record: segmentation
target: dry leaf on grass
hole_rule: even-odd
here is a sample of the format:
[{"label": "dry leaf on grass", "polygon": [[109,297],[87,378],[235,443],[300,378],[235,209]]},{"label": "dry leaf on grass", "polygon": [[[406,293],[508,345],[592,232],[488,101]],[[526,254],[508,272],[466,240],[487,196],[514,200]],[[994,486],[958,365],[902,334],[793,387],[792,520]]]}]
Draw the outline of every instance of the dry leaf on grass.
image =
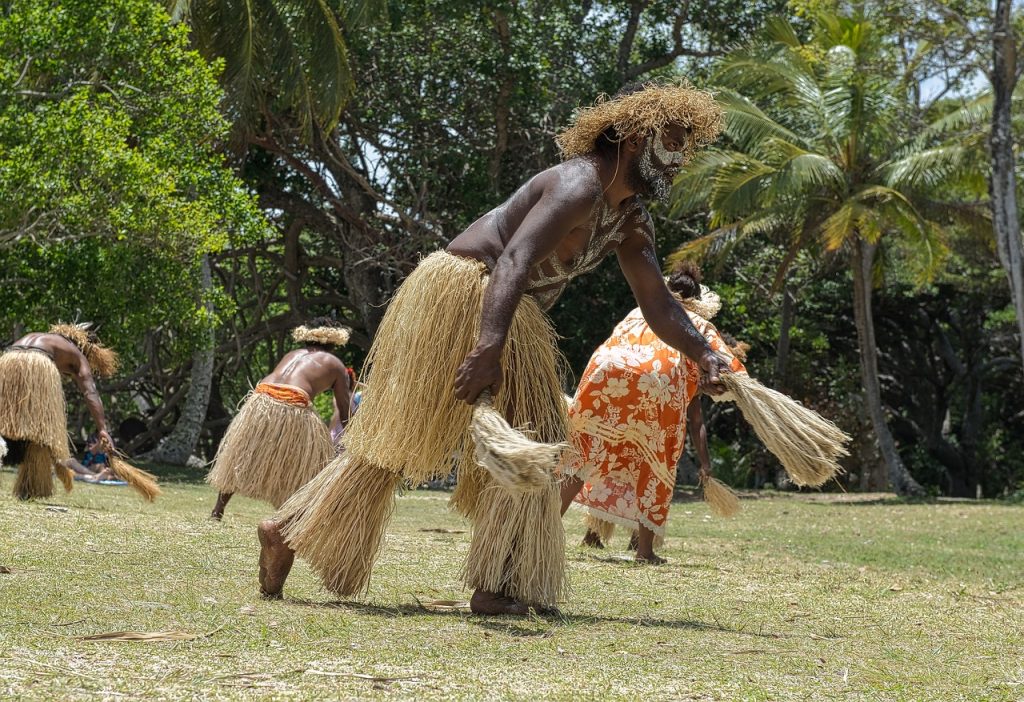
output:
[{"label": "dry leaf on grass", "polygon": [[331,677],[349,677],[376,683],[387,683],[401,681],[419,681],[422,679],[417,676],[378,676],[360,673],[342,672],[324,671],[313,669],[307,669],[304,674],[328,676]]},{"label": "dry leaf on grass", "polygon": [[436,600],[422,601],[417,598],[414,598],[419,606],[429,611],[470,611],[470,602],[462,600]]},{"label": "dry leaf on grass", "polygon": [[7,566],[1,565],[0,566],[0,574],[11,574],[12,572],[11,568]]},{"label": "dry leaf on grass", "polygon": [[428,533],[456,534],[462,534],[467,532],[465,530],[442,528],[422,528],[417,531]]},{"label": "dry leaf on grass", "polygon": [[154,642],[183,641],[209,637],[221,630],[222,626],[205,633],[195,633],[178,630],[157,631],[153,632],[126,631],[110,632],[77,637],[76,638],[83,641],[131,641]]}]

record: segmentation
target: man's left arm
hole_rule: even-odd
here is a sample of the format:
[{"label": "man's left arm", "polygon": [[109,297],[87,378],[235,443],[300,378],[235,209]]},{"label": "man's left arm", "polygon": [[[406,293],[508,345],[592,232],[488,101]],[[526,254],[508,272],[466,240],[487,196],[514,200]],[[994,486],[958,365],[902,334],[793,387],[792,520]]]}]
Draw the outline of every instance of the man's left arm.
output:
[{"label": "man's left arm", "polygon": [[83,397],[96,426],[99,437],[108,449],[112,450],[114,446],[113,440],[107,429],[106,425],[103,405],[95,384],[91,369],[86,361],[81,361],[77,372],[72,376]]},{"label": "man's left arm", "polygon": [[707,375],[707,381],[711,387],[701,388],[712,394],[719,394],[725,390],[719,383],[719,371],[728,370],[728,366],[713,352],[705,339],[695,327],[685,311],[669,290],[664,280],[650,233],[645,222],[619,245],[616,251],[620,267],[651,330],[663,341],[696,362]]}]

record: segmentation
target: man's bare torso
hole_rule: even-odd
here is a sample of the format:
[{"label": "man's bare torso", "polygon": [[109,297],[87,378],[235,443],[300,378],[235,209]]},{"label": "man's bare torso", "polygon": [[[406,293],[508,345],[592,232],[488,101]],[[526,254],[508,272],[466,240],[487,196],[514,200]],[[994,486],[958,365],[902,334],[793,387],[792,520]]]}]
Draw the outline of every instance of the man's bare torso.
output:
[{"label": "man's bare torso", "polygon": [[271,373],[264,377],[262,382],[291,385],[302,389],[312,398],[324,391],[332,388],[339,377],[346,372],[344,364],[334,355],[326,351],[304,348],[292,351],[285,355]]},{"label": "man's bare torso", "polygon": [[606,203],[597,169],[587,159],[577,158],[545,170],[530,179],[503,203],[478,219],[452,241],[447,249],[450,253],[480,260],[491,270],[511,239],[547,192],[555,185],[566,186],[593,197],[593,208],[588,222],[566,232],[551,256],[533,267],[527,291],[533,293],[561,290],[565,285],[564,274],[582,264],[601,260],[629,236],[649,226],[646,212],[635,197],[613,206]]},{"label": "man's bare torso", "polygon": [[85,357],[76,344],[62,336],[50,333],[30,333],[17,340],[12,346],[39,350],[51,358],[61,374],[71,376],[78,375],[82,363],[87,363]]}]

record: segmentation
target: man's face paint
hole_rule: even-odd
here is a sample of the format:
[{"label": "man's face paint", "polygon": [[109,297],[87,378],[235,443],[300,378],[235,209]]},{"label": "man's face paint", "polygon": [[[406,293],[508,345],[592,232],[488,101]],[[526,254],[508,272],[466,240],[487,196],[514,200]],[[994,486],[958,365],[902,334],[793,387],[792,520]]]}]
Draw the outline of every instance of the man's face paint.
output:
[{"label": "man's face paint", "polygon": [[682,150],[672,151],[665,146],[661,132],[657,132],[647,139],[643,149],[634,161],[634,167],[630,175],[630,186],[639,193],[657,200],[666,200],[671,192],[672,182],[684,163],[685,158]]}]

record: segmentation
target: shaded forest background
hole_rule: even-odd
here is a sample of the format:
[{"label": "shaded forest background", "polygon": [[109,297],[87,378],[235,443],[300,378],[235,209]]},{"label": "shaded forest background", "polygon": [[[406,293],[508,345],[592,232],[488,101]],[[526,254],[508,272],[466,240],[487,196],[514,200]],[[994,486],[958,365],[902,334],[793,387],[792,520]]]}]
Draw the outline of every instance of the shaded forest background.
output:
[{"label": "shaded forest background", "polygon": [[[510,194],[524,179],[558,161],[553,137],[578,107],[629,82],[679,77],[732,94],[736,116],[715,155],[680,178],[672,203],[653,208],[660,254],[699,257],[708,283],[725,301],[717,326],[752,344],[751,373],[833,418],[856,438],[842,487],[855,491],[895,487],[894,460],[928,492],[961,496],[1019,494],[1024,487],[1024,375],[1022,371],[1019,213],[1021,28],[1022,8],[962,0],[847,4],[824,0],[548,2],[217,0],[7,1],[0,2],[0,317],[5,343],[57,320],[90,320],[123,357],[123,373],[101,385],[112,427],[121,426],[121,448],[172,462],[210,458],[240,400],[290,346],[288,331],[313,315],[332,314],[355,330],[341,356],[358,370],[391,294],[418,261]],[[590,276],[574,282],[552,313],[574,373],[634,303],[612,258]],[[716,471],[736,486],[761,486],[778,472],[732,407],[707,407]],[[864,322],[856,310],[857,258],[864,253],[877,367],[864,376]],[[769,79],[759,90],[744,79],[758,62],[802,91],[816,81],[823,99],[795,104]],[[813,220],[838,191],[852,203],[845,232]],[[870,412],[871,382],[896,455],[886,457]],[[872,185],[865,173],[893,153],[907,166]],[[91,431],[85,411],[69,392],[74,437]],[[809,145],[822,124],[822,158]],[[796,138],[800,158],[777,153]],[[789,143],[778,137],[777,123],[793,131]],[[856,190],[860,182],[891,192]],[[817,103],[821,114],[799,117]]]}]

